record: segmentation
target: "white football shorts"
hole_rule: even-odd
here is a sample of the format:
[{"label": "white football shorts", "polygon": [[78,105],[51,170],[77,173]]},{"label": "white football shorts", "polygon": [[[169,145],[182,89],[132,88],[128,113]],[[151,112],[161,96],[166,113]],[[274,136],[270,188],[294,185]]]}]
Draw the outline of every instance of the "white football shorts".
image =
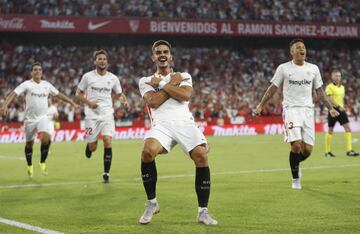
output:
[{"label": "white football shorts", "polygon": [[308,107],[290,107],[288,108],[284,108],[283,115],[284,124],[285,128],[285,141],[289,143],[295,141],[301,140],[308,144],[313,146],[315,142],[315,127],[314,112],[314,108]]},{"label": "white football shorts", "polygon": [[168,153],[178,143],[183,150],[188,156],[190,151],[194,149],[196,146],[204,144],[207,146],[207,141],[204,135],[193,120],[173,120],[169,121],[164,121],[156,123],[146,134],[144,139],[151,138],[158,140]]},{"label": "white football shorts", "polygon": [[51,135],[51,131],[49,122],[50,122],[49,118],[46,116],[45,116],[36,121],[27,121],[24,123],[26,142],[28,142],[34,140],[34,139],[36,132],[45,132]]},{"label": "white football shorts", "polygon": [[113,115],[110,116],[103,119],[85,119],[85,127],[87,142],[90,143],[97,141],[98,137],[100,133],[104,136],[108,136],[113,137],[113,135],[115,131],[115,124]]}]

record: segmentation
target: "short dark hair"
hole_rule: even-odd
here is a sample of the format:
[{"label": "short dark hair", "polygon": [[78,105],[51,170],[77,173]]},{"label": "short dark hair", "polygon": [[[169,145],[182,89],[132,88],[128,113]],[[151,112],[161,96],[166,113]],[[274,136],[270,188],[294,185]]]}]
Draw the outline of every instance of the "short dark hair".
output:
[{"label": "short dark hair", "polygon": [[304,40],[300,38],[295,38],[297,39],[294,39],[290,42],[289,47],[291,48],[295,43],[300,42],[304,43]]},{"label": "short dark hair", "polygon": [[171,49],[172,48],[170,43],[168,41],[162,40],[158,40],[154,42],[152,46],[152,52],[154,52],[155,48],[161,45],[165,45],[169,47],[170,51]]},{"label": "short dark hair", "polygon": [[41,63],[39,62],[35,62],[31,64],[31,72],[35,66],[40,66],[41,68]]},{"label": "short dark hair", "polygon": [[97,50],[93,53],[93,57],[95,61],[97,57],[97,56],[101,54],[104,54],[107,58],[108,56],[108,54],[106,50],[102,49],[98,50]]}]

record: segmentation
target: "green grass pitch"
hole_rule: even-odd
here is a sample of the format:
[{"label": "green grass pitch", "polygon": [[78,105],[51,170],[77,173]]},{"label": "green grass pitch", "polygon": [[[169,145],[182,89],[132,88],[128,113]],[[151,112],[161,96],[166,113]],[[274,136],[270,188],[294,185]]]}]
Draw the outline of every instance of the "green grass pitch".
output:
[{"label": "green grass pitch", "polygon": [[[291,190],[291,176],[288,163],[289,144],[282,142],[283,136],[279,135],[271,136],[228,137],[208,138],[211,148],[209,159],[212,176],[212,187],[209,205],[209,210],[219,222],[219,226],[209,227],[196,223],[197,204],[194,186],[194,166],[192,161],[185,156],[178,146],[168,155],[157,156],[158,181],[157,188],[157,197],[161,207],[161,212],[155,216],[149,225],[138,225],[138,220],[143,211],[146,198],[140,178],[140,156],[142,141],[138,140],[113,142],[113,160],[109,184],[102,184],[102,142],[90,160],[84,157],[85,142],[54,143],[47,161],[49,176],[42,176],[38,165],[40,144],[35,144],[33,161],[34,167],[34,178],[28,179],[26,172],[26,165],[23,154],[24,144],[0,145],[0,217],[65,233],[360,233],[360,157],[353,158],[345,156],[344,134],[338,133],[333,136],[333,152],[337,158],[325,158],[323,150],[324,134],[318,134],[315,148],[311,157],[302,164],[303,172],[302,191]],[[26,230],[0,223],[0,233],[33,233]],[[360,133],[353,133],[354,149],[359,150]]]}]

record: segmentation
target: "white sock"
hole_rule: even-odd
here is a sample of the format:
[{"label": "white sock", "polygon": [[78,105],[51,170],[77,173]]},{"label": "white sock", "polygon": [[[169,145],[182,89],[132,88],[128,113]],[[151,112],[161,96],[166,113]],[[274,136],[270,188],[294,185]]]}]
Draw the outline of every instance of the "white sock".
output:
[{"label": "white sock", "polygon": [[157,199],[155,198],[148,201],[152,202],[150,203],[157,203]]},{"label": "white sock", "polygon": [[198,213],[202,212],[203,210],[207,210],[209,208],[205,207],[198,207]]}]

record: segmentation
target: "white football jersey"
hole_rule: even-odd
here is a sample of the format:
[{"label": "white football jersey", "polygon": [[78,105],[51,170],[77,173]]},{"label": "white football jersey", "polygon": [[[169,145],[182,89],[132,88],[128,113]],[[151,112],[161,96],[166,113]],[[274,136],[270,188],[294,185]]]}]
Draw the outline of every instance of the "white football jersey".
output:
[{"label": "white football jersey", "polygon": [[122,89],[118,77],[110,72],[106,72],[106,74],[102,76],[97,73],[96,70],[93,70],[84,74],[78,86],[81,91],[85,92],[86,97],[89,101],[93,101],[97,103],[98,107],[94,109],[92,109],[85,105],[85,119],[101,119],[114,113],[112,97],[112,90],[117,94],[122,93]]},{"label": "white football jersey", "polygon": [[38,83],[31,79],[24,82],[14,89],[14,91],[18,96],[25,92],[26,96],[25,121],[29,122],[36,121],[47,115],[48,109],[48,99],[49,95],[56,96],[59,92],[52,84],[46,81],[42,80]]},{"label": "white football jersey", "polygon": [[283,83],[283,108],[296,106],[301,107],[314,107],[312,96],[313,89],[317,89],[321,87],[323,83],[319,69],[317,65],[306,62],[301,66],[297,65],[292,61],[289,61],[278,66],[274,75],[271,81],[275,86],[280,87]]},{"label": "white football jersey", "polygon": [[[152,119],[155,123],[160,121],[169,120],[188,120],[193,119],[192,113],[190,111],[188,106],[189,102],[188,101],[180,102],[170,97],[170,98],[157,108],[150,108],[151,113],[150,114]],[[145,83],[150,81],[152,76],[148,77],[144,77],[139,80],[139,88],[142,98],[146,92],[152,91],[157,92],[151,85]],[[181,76],[187,80],[181,82],[180,86],[188,86],[192,87],[192,76],[188,73],[181,73]],[[171,81],[170,73],[166,76],[159,76],[167,83]]]}]

